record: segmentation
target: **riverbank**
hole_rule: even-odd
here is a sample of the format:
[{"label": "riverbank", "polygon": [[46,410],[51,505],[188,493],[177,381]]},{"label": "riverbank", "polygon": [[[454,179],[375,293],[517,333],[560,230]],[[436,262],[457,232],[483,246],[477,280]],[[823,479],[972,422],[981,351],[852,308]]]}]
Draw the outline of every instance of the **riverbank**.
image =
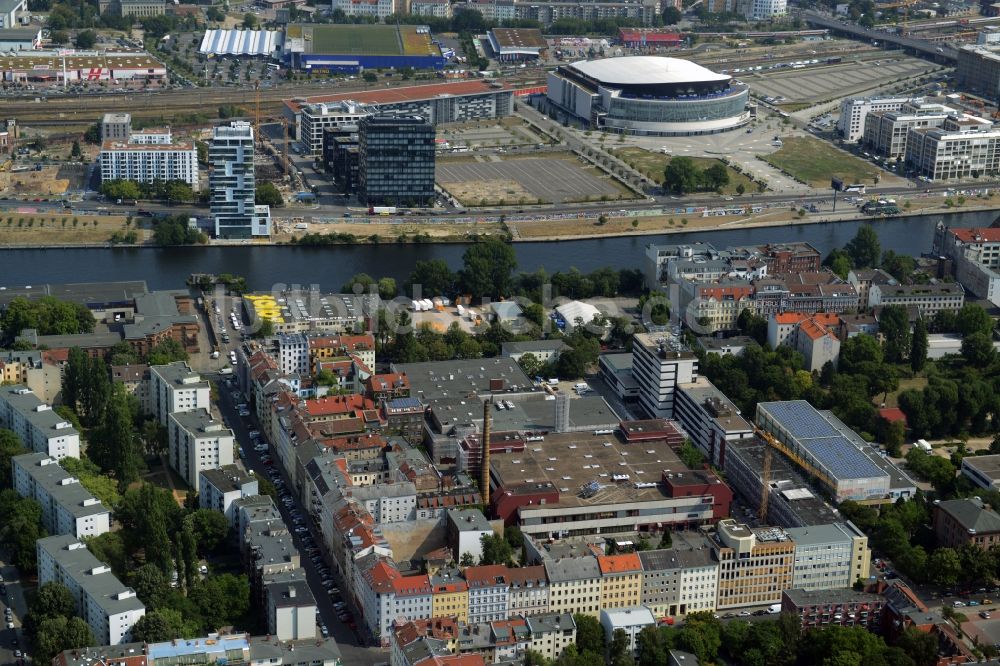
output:
[{"label": "riverbank", "polygon": [[[307,231],[294,231],[291,224],[279,224],[278,233],[269,239],[212,242],[210,246],[223,248],[270,247],[290,245],[306,233],[324,235],[340,234],[354,236],[354,243],[332,242],[331,246],[398,244],[422,245],[467,243],[480,235],[508,234],[515,243],[536,242],[560,242],[778,227],[799,227],[817,224],[868,221],[881,225],[886,219],[865,217],[855,205],[839,200],[837,212],[824,211],[802,214],[799,207],[772,208],[751,214],[702,216],[700,212],[672,215],[620,215],[611,212],[601,220],[588,217],[551,219],[429,223],[402,221],[395,218],[384,222],[377,218],[326,224],[310,224]],[[150,229],[138,227],[139,219],[130,225],[124,216],[78,216],[24,212],[0,217],[0,249],[60,249],[153,248]],[[1000,210],[1000,192],[989,197],[965,198],[921,195],[911,199],[900,197],[898,201],[903,211],[892,219],[911,217]],[[110,242],[111,235],[124,233],[131,229],[147,242],[134,245]]]},{"label": "riverbank", "polygon": [[[701,217],[680,215],[636,217],[632,216],[608,216],[603,222],[584,218],[559,220],[519,221],[505,223],[514,241],[553,242],[614,237],[674,234],[696,231],[717,231],[729,229],[749,229],[767,227],[796,226],[827,223],[869,221],[876,225],[886,219],[863,215],[856,206],[840,201],[837,212],[823,211],[801,215],[798,208],[769,209],[756,214]],[[955,198],[935,197],[907,200],[910,205],[892,219],[929,215],[1000,210],[1000,193],[989,197],[969,199],[958,205]],[[902,197],[899,205],[906,206]]]}]

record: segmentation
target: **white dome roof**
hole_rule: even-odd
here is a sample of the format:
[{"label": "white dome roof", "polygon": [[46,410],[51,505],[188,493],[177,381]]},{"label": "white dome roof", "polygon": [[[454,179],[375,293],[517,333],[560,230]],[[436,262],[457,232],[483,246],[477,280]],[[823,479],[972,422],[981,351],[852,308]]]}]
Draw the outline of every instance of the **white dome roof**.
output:
[{"label": "white dome roof", "polygon": [[628,56],[575,62],[569,66],[585,75],[609,85],[646,85],[729,81],[731,76],[716,73],[691,61],[675,58],[656,56]]}]

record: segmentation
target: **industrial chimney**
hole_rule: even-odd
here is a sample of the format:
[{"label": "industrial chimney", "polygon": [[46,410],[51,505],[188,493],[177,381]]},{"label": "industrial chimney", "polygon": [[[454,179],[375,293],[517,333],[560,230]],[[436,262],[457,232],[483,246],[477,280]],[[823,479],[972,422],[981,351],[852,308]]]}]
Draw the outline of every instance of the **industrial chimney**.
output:
[{"label": "industrial chimney", "polygon": [[481,491],[484,507],[488,507],[490,499],[490,490],[489,486],[490,478],[490,449],[492,408],[492,396],[483,402],[483,429],[481,446],[482,450],[481,455]]}]

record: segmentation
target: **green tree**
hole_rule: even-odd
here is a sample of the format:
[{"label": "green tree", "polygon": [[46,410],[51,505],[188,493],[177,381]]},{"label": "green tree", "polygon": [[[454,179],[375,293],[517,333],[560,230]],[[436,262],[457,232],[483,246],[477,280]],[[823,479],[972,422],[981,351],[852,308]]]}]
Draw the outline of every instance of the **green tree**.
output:
[{"label": "green tree", "polygon": [[419,295],[450,295],[453,291],[456,279],[456,275],[452,272],[445,261],[440,259],[418,260],[404,286],[404,293],[415,297],[414,288],[419,285],[420,289]]},{"label": "green tree", "polygon": [[34,638],[34,649],[33,660],[43,663],[50,663],[54,657],[63,651],[97,645],[88,623],[79,617],[58,616],[47,618],[39,623]]},{"label": "green tree", "polygon": [[896,642],[897,647],[901,648],[916,666],[934,666],[938,661],[938,639],[933,633],[923,632],[914,627],[908,627]]},{"label": "green tree", "polygon": [[36,624],[45,619],[54,617],[75,615],[76,611],[76,603],[68,588],[63,584],[50,581],[40,586],[29,604],[29,612]]},{"label": "green tree", "polygon": [[74,159],[80,159],[82,156],[82,152],[81,147],[79,141],[74,140],[71,148],[70,157]]},{"label": "green tree", "polygon": [[356,273],[340,288],[343,293],[367,293],[371,291],[373,286],[377,285],[377,281],[371,276],[366,273]]},{"label": "green tree", "polygon": [[33,573],[36,568],[36,551],[35,544],[38,539],[48,536],[42,524],[42,511],[38,502],[29,498],[21,498],[13,489],[0,490],[0,516],[4,516],[0,523],[0,543],[6,544],[8,550],[12,555],[13,563],[25,573]]},{"label": "green tree", "polygon": [[129,583],[136,592],[139,599],[148,607],[158,608],[170,592],[169,579],[165,573],[153,564],[145,564],[129,574]]},{"label": "green tree", "polygon": [[540,375],[546,366],[535,354],[529,352],[524,354],[518,359],[518,363],[528,377],[533,378]]},{"label": "green tree", "polygon": [[260,205],[279,206],[283,205],[283,199],[279,190],[272,182],[263,182],[256,185],[255,196],[255,203]]},{"label": "green tree", "polygon": [[842,279],[846,280],[850,271],[853,268],[851,256],[844,249],[836,248],[824,260],[823,265],[828,267],[837,275]]},{"label": "green tree", "polygon": [[365,71],[362,75],[363,80],[368,83],[373,83],[377,82],[378,78],[376,73],[369,71]]},{"label": "green tree", "polygon": [[459,273],[459,280],[465,291],[477,299],[486,296],[495,297],[510,295],[512,285],[512,274],[517,265],[516,256],[512,246],[503,240],[493,236],[489,236],[468,248],[463,257],[463,268]]},{"label": "green tree", "polygon": [[680,10],[671,5],[667,5],[663,10],[662,15],[664,25],[670,26],[678,24],[682,18],[682,14]]},{"label": "green tree", "polygon": [[95,46],[97,38],[96,32],[92,30],[84,30],[79,32],[78,32],[74,41],[75,45],[78,49],[85,50],[91,49]]},{"label": "green tree", "polygon": [[173,569],[171,542],[171,535],[180,531],[182,511],[169,491],[148,484],[144,484],[136,488],[129,489],[124,495],[116,516],[124,529],[127,548],[133,552],[144,551],[146,561],[156,565],[168,576]]},{"label": "green tree", "polygon": [[275,329],[273,321],[268,318],[264,319],[261,319],[259,325],[256,329],[252,336],[259,339],[265,339],[273,337],[275,333]]},{"label": "green tree", "polygon": [[217,511],[206,509],[196,509],[186,517],[185,521],[189,523],[196,540],[198,552],[202,554],[207,554],[211,553],[224,544],[229,528],[229,524],[224,515]]},{"label": "green tree", "polygon": [[24,446],[20,438],[12,431],[4,428],[0,428],[0,488],[7,488],[11,487],[12,479],[12,458],[30,452]]},{"label": "green tree", "polygon": [[189,592],[189,598],[201,616],[203,631],[214,631],[220,627],[236,623],[247,614],[250,607],[250,588],[248,578],[244,575],[221,574],[216,576],[211,576],[195,584]]},{"label": "green tree", "polygon": [[244,15],[242,24],[244,29],[255,29],[258,24],[258,21],[256,17],[253,13],[248,12]]},{"label": "green tree", "polygon": [[605,632],[599,621],[591,615],[586,615],[577,613],[573,616],[577,631],[577,635],[576,646],[580,652],[591,652],[595,654],[603,656],[605,653]]},{"label": "green tree", "polygon": [[475,566],[476,564],[474,556],[470,551],[466,551],[461,554],[459,562],[460,566],[464,568],[467,567]]},{"label": "green tree", "polygon": [[678,452],[679,457],[689,469],[699,469],[705,461],[705,458],[701,451],[694,445],[690,439],[686,438]]},{"label": "green tree", "polygon": [[879,320],[879,332],[884,338],[884,352],[885,360],[891,363],[899,363],[905,360],[910,350],[911,342],[910,324],[906,308],[900,305],[888,305],[883,308]]},{"label": "green tree", "polygon": [[874,229],[871,225],[866,224],[861,226],[852,240],[844,247],[852,261],[853,266],[857,268],[864,268],[877,266],[881,257],[881,249],[880,242]]},{"label": "green tree", "polygon": [[88,549],[96,558],[110,566],[114,574],[121,579],[126,579],[129,560],[130,558],[123,539],[123,532],[119,530],[114,532],[108,532],[95,537],[86,538],[85,542]]},{"label": "green tree", "polygon": [[202,633],[201,628],[197,623],[185,618],[181,611],[171,608],[157,608],[148,611],[133,627],[132,632],[133,641],[149,643],[196,637]]},{"label": "green tree", "polygon": [[919,317],[914,325],[914,329],[911,340],[910,355],[910,363],[911,369],[914,373],[918,373],[922,371],[926,365],[928,350],[928,331],[925,323],[923,317]]},{"label": "green tree", "polygon": [[85,458],[81,459],[70,457],[66,457],[59,460],[59,464],[70,474],[79,480],[81,485],[108,507],[113,510],[121,500],[121,495],[118,489],[118,485],[115,480],[101,473],[101,469],[89,459]]},{"label": "green tree", "polygon": [[953,585],[959,580],[962,574],[961,562],[957,553],[953,548],[939,547],[930,554],[927,564],[928,571],[934,583],[945,587]]},{"label": "green tree", "polygon": [[188,354],[181,344],[172,338],[167,338],[155,345],[150,349],[147,361],[148,365],[164,365],[178,361],[184,361],[188,360]]},{"label": "green tree", "polygon": [[28,328],[37,330],[39,335],[63,335],[93,332],[95,323],[93,316],[85,306],[62,301],[50,295],[30,300],[23,297],[16,297],[9,302],[0,317],[0,327],[3,331],[5,341],[10,344],[23,330]]},{"label": "green tree", "polygon": [[702,184],[705,189],[718,191],[730,183],[730,179],[726,166],[717,162],[704,170],[701,175]]},{"label": "green tree", "polygon": [[380,298],[384,300],[390,300],[396,296],[398,292],[396,281],[390,277],[384,277],[378,280],[378,290]]},{"label": "green tree", "polygon": [[619,628],[613,632],[611,644],[609,647],[609,663],[613,666],[633,666],[634,663],[628,635],[624,629]]},{"label": "green tree", "polygon": [[968,303],[955,315],[954,330],[963,336],[967,336],[976,333],[991,334],[994,324],[993,320],[982,306],[974,303]]},{"label": "green tree", "polygon": [[700,170],[690,157],[681,156],[670,159],[664,170],[664,187],[677,194],[683,194],[695,191],[699,187],[702,175]]},{"label": "green tree", "polygon": [[992,364],[996,357],[996,353],[991,339],[989,335],[981,332],[977,332],[966,336],[962,339],[961,348],[961,352],[962,356],[971,366],[979,368],[986,368]]},{"label": "green tree", "polygon": [[480,565],[505,564],[512,563],[513,559],[514,551],[510,544],[502,536],[495,534],[482,535],[481,539],[482,554],[480,560]]},{"label": "green tree", "polygon": [[[132,411],[124,385],[116,383],[111,390],[100,435],[101,447],[107,455],[102,466],[113,473],[122,491],[139,478],[140,455],[137,438],[135,437]],[[95,448],[95,443],[91,443],[91,448]]]}]

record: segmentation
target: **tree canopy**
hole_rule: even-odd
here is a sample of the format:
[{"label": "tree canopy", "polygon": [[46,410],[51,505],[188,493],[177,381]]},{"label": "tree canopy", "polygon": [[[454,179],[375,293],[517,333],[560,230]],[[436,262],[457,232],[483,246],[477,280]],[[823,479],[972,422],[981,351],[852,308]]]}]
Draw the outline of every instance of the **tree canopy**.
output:
[{"label": "tree canopy", "polygon": [[60,300],[51,296],[29,299],[18,295],[9,302],[0,317],[0,328],[2,328],[4,339],[8,344],[25,329],[36,329],[39,335],[62,335],[88,333],[94,331],[95,321],[90,311],[83,305]]}]

